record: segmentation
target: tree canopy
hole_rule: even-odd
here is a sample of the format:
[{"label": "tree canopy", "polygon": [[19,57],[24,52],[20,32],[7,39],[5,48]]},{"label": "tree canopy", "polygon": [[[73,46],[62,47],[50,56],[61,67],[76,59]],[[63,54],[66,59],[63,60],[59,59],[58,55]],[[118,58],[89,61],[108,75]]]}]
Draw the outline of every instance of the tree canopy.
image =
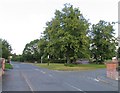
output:
[{"label": "tree canopy", "polygon": [[0,54],[3,54],[1,56],[4,58],[9,59],[7,58],[11,55],[12,47],[11,46],[6,40],[0,39],[0,46],[1,50],[0,48]]},{"label": "tree canopy", "polygon": [[65,7],[61,10],[63,11],[56,10],[55,15],[55,17],[49,22],[47,22],[46,27],[47,25],[45,32],[44,30],[44,34],[45,36],[47,41],[49,41],[47,46],[48,54],[54,57],[60,58],[61,56],[66,58],[67,59],[67,63],[70,63],[72,59],[73,60],[76,60],[78,58],[89,58],[89,38],[87,36],[87,31],[89,27],[89,23],[88,22],[83,16],[79,10],[78,8],[73,8],[73,6],[69,4],[65,4]]},{"label": "tree canopy", "polygon": [[106,22],[102,20],[100,20],[99,23],[95,24],[92,25],[91,34],[91,47],[92,57],[96,59],[96,61],[100,61],[102,62],[106,59],[110,59],[114,56],[116,56],[116,47],[117,43],[116,39],[114,35],[115,35],[113,27],[113,24],[109,22]]},{"label": "tree canopy", "polygon": [[23,51],[23,54],[22,54],[25,61],[37,61],[39,58],[39,53],[38,44],[39,40],[37,39],[35,40],[34,40],[29,43],[27,43]]},{"label": "tree canopy", "polygon": [[115,25],[112,23],[101,20],[96,24],[91,25],[88,21],[83,15],[79,9],[80,8],[75,8],[71,5],[69,4],[65,4],[63,9],[60,11],[61,10],[56,10],[55,12],[55,16],[49,21],[46,23],[46,27],[44,31],[43,32],[43,36],[38,40],[31,41],[30,43],[26,44],[25,48],[23,52],[23,56],[25,59],[26,60],[39,60],[43,58],[61,60],[66,60],[67,63],[76,62],[77,59],[88,59],[92,58],[95,59],[96,63],[101,62],[102,62],[105,60],[110,59],[114,56],[116,56],[117,50],[116,52],[117,41],[114,35],[115,35],[113,27]]}]

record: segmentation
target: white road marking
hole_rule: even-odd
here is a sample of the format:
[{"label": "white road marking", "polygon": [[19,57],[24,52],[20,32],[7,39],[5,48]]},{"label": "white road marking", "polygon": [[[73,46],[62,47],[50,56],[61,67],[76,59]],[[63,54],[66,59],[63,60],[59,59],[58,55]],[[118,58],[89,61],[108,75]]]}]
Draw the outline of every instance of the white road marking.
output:
[{"label": "white road marking", "polygon": [[46,72],[42,71],[40,71],[44,74],[46,74]]},{"label": "white road marking", "polygon": [[64,83],[71,87],[77,90],[78,91],[82,91],[80,92],[87,93],[85,92],[79,88],[76,87],[70,84],[66,83]]},{"label": "white road marking", "polygon": [[65,71],[53,70],[56,72],[60,72],[58,73],[62,72],[60,73],[65,72],[74,72],[72,71]]},{"label": "white road marking", "polygon": [[94,80],[98,82],[99,82],[99,80],[95,78]]},{"label": "white road marking", "polygon": [[53,77],[53,75],[49,74],[50,77]]},{"label": "white road marking", "polygon": [[37,71],[41,71],[39,69],[35,69]]},{"label": "white road marking", "polygon": [[88,79],[93,80],[97,82],[99,82],[99,79],[90,77],[87,77]]},{"label": "white road marking", "polygon": [[33,93],[34,93],[34,91],[29,82],[25,75],[22,73],[22,75],[24,78],[29,87],[32,92]]}]

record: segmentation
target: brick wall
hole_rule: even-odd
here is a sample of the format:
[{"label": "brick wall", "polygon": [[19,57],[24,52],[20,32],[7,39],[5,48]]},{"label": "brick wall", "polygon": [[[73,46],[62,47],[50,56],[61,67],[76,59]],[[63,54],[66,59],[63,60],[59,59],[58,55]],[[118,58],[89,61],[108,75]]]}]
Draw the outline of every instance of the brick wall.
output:
[{"label": "brick wall", "polygon": [[112,79],[118,80],[118,71],[116,69],[118,66],[118,62],[110,62],[106,64],[107,68],[107,77],[108,77]]}]

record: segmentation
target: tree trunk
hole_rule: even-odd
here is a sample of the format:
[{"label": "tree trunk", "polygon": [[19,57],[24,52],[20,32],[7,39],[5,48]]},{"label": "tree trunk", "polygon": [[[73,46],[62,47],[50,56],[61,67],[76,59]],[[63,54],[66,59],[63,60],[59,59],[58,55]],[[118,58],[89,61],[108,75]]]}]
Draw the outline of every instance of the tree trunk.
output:
[{"label": "tree trunk", "polygon": [[49,67],[49,63],[48,61],[48,65]]},{"label": "tree trunk", "polygon": [[66,56],[67,64],[70,64],[70,58],[68,53],[66,53]]}]

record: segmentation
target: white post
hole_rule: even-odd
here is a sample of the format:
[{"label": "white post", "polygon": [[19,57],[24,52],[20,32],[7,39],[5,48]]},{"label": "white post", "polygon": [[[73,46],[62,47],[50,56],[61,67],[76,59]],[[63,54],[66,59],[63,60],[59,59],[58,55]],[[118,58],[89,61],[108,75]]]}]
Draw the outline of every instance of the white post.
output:
[{"label": "white post", "polygon": [[42,61],[43,57],[41,55],[41,63],[42,65]]},{"label": "white post", "polygon": [[[118,3],[118,49],[120,46],[120,0]],[[120,85],[118,84],[119,85],[118,88],[118,92],[120,93]],[[118,72],[118,76],[119,74],[120,72]],[[118,77],[119,79],[119,76]],[[119,83],[120,83],[120,82],[119,81]]]},{"label": "white post", "polygon": [[118,3],[118,49],[120,46],[120,0]]},{"label": "white post", "polygon": [[49,60],[49,56],[48,54],[48,58]]}]

